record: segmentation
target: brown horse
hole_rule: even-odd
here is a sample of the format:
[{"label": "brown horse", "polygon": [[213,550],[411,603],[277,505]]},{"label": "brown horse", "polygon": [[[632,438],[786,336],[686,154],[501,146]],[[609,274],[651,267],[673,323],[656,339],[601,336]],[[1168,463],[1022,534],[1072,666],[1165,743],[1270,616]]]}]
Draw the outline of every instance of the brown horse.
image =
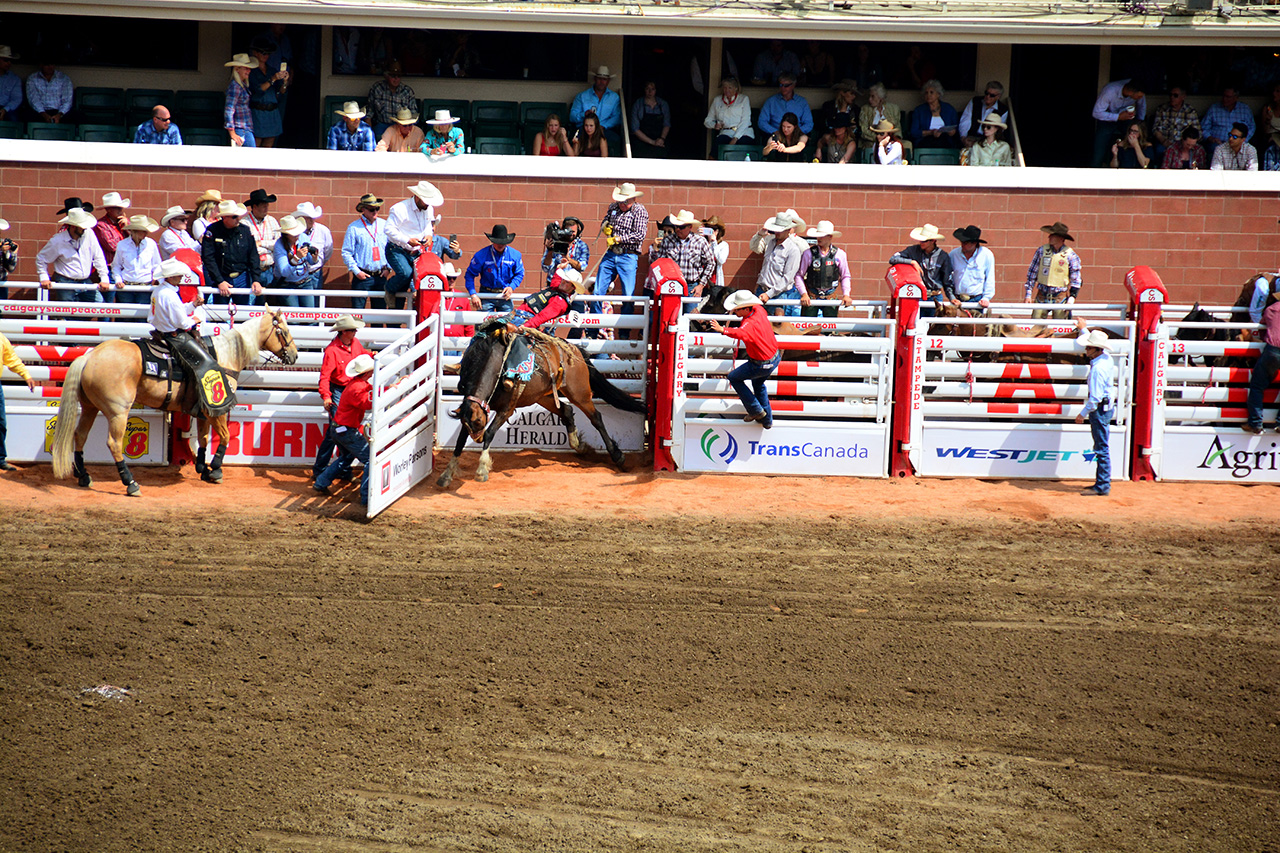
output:
[{"label": "brown horse", "polygon": [[[449,415],[461,420],[462,428],[453,455],[436,484],[444,489],[453,479],[468,437],[483,444],[476,480],[487,481],[491,465],[489,448],[499,428],[521,407],[538,404],[560,417],[568,432],[569,445],[580,454],[584,448],[576,430],[571,403],[586,415],[601,437],[613,462],[621,469],[625,466],[623,453],[606,430],[605,424],[593,401],[594,394],[616,408],[633,413],[646,414],[645,404],[613,385],[572,344],[533,329],[515,329],[501,319],[494,319],[476,327],[475,335],[464,354],[459,369],[458,393],[464,397],[461,406]],[[504,363],[516,335],[528,341],[534,357],[532,376],[526,381],[503,376]]]},{"label": "brown horse", "polygon": [[[175,381],[171,389],[166,380],[144,376],[140,347],[126,339],[106,341],[73,361],[63,383],[52,446],[54,475],[61,479],[75,474],[80,485],[87,488],[92,481],[84,465],[83,448],[98,413],[105,413],[109,427],[108,446],[129,496],[141,493],[129,470],[122,451],[129,410],[135,405],[180,413],[195,391],[185,382]],[[230,373],[233,389],[239,372],[259,359],[261,350],[269,351],[287,364],[296,363],[298,353],[284,317],[269,308],[265,313],[234,328],[231,333],[214,337],[215,354],[218,364]],[[204,465],[211,421],[201,418],[198,424],[199,450],[196,467],[206,482],[218,482],[222,479],[221,462],[230,439],[226,415],[211,420],[221,442],[210,466]]]}]

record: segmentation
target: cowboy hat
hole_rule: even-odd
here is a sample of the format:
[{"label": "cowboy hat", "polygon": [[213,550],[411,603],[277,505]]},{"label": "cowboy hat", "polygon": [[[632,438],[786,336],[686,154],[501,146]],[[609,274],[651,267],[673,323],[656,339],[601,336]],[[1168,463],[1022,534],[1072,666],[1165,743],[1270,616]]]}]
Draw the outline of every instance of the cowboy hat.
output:
[{"label": "cowboy hat", "polygon": [[430,182],[423,180],[417,184],[407,187],[411,194],[415,196],[426,204],[433,207],[438,207],[444,203],[444,198],[441,192]]},{"label": "cowboy hat", "polygon": [[444,262],[441,267],[441,274],[447,278],[453,279],[457,277],[461,274],[459,270],[454,267],[451,262]]},{"label": "cowboy hat", "polygon": [[803,231],[808,227],[806,221],[800,216],[796,210],[788,208],[785,212],[792,220],[797,231]]},{"label": "cowboy hat", "polygon": [[175,205],[167,209],[160,221],[160,226],[167,226],[172,219],[182,217],[187,218],[192,214],[179,205]]},{"label": "cowboy hat", "polygon": [[832,89],[839,91],[850,91],[856,94],[860,91],[855,81],[849,78],[845,78],[831,85]]},{"label": "cowboy hat", "polygon": [[572,267],[566,267],[556,271],[556,277],[563,283],[568,283],[572,285],[574,293],[586,293],[581,273]]},{"label": "cowboy hat", "polygon": [[11,48],[7,45],[0,45],[0,59],[7,59],[14,60],[21,59],[19,55],[12,53]]},{"label": "cowboy hat", "polygon": [[871,127],[870,130],[875,133],[894,133],[897,129],[895,125],[885,117],[881,121]]},{"label": "cowboy hat", "polygon": [[829,118],[827,125],[830,129],[847,128],[852,125],[852,119],[848,113],[837,113]]},{"label": "cowboy hat", "polygon": [[942,235],[934,225],[927,223],[922,226],[918,227],[910,232],[910,239],[915,242],[938,241],[942,240]]},{"label": "cowboy hat", "polygon": [[360,212],[361,207],[368,207],[375,210],[380,208],[383,204],[383,199],[372,193],[365,193],[358,201],[356,207],[356,212]]},{"label": "cowboy hat", "polygon": [[71,208],[65,217],[59,220],[59,224],[69,225],[84,229],[91,229],[96,225],[97,221],[92,215],[80,208]]},{"label": "cowboy hat", "polygon": [[304,217],[312,219],[318,219],[323,217],[323,208],[315,205],[308,201],[299,204],[293,215],[296,217]]},{"label": "cowboy hat", "polygon": [[508,232],[506,225],[501,223],[493,225],[492,233],[486,233],[486,237],[493,243],[501,245],[505,245],[510,243],[514,240],[516,235]]},{"label": "cowboy hat", "polygon": [[983,126],[993,126],[1002,129],[1007,129],[1007,125],[998,114],[993,111],[981,120],[979,124]]},{"label": "cowboy hat", "polygon": [[237,67],[256,68],[260,65],[256,60],[252,59],[247,53],[236,53],[231,61],[224,63],[224,67]]},{"label": "cowboy hat", "polygon": [[1077,340],[1080,345],[1086,348],[1096,348],[1106,350],[1110,349],[1110,340],[1103,330],[1095,329],[1085,334],[1081,335]]},{"label": "cowboy hat", "polygon": [[980,238],[981,229],[973,225],[969,225],[965,227],[956,229],[952,234],[960,243],[973,242],[981,244],[988,242]]},{"label": "cowboy hat", "polygon": [[336,114],[348,119],[358,120],[366,116],[366,112],[360,109],[357,101],[349,101],[343,103],[343,109],[334,111]]},{"label": "cowboy hat", "polygon": [[122,198],[118,192],[113,191],[105,194],[102,198],[102,206],[105,208],[117,207],[126,209],[131,207],[131,199],[126,198]]},{"label": "cowboy hat", "polygon": [[791,213],[787,211],[780,211],[764,223],[763,228],[768,231],[775,233],[779,233],[796,227],[796,222]]},{"label": "cowboy hat", "polygon": [[367,353],[361,353],[349,362],[344,370],[347,377],[354,378],[366,373],[373,371],[375,365],[373,357]]},{"label": "cowboy hat", "polygon": [[0,231],[10,230],[10,223],[6,220],[0,217]]},{"label": "cowboy hat", "polygon": [[224,200],[218,204],[217,213],[219,217],[243,217],[247,212],[247,208],[243,205],[233,200]]},{"label": "cowboy hat", "polygon": [[738,309],[754,305],[763,305],[759,297],[747,290],[743,289],[732,291],[724,301],[724,308],[725,312],[730,313]]},{"label": "cowboy hat", "polygon": [[278,50],[278,43],[271,38],[264,36],[259,36],[251,41],[249,49],[250,53],[257,52],[263,53],[269,55]]},{"label": "cowboy hat", "polygon": [[215,189],[208,189],[194,201],[197,205],[207,201],[220,202],[223,200],[221,192]]},{"label": "cowboy hat", "polygon": [[394,123],[402,125],[413,125],[418,122],[419,116],[407,108],[402,108],[397,111],[396,115],[392,120]]},{"label": "cowboy hat", "polygon": [[366,325],[364,322],[350,315],[344,315],[337,320],[331,327],[329,331],[335,333],[347,330],[358,330]]},{"label": "cowboy hat", "polygon": [[1058,221],[1050,225],[1040,227],[1041,232],[1051,236],[1060,236],[1067,240],[1075,241],[1069,232],[1068,226],[1060,221]]},{"label": "cowboy hat", "polygon": [[820,220],[817,226],[809,228],[805,236],[817,238],[829,236],[841,236],[841,232],[835,229],[833,223],[827,220]]},{"label": "cowboy hat", "polygon": [[689,210],[681,209],[676,213],[670,214],[668,218],[672,226],[677,227],[700,224],[700,220]]},{"label": "cowboy hat", "polygon": [[193,272],[188,265],[177,259],[172,257],[163,261],[160,267],[160,278],[165,279],[173,277],[185,276]]},{"label": "cowboy hat", "polygon": [[125,231],[144,231],[148,233],[153,233],[159,229],[159,226],[149,217],[145,215],[134,215],[129,218]]},{"label": "cowboy hat", "polygon": [[402,76],[402,65],[398,59],[392,59],[387,64],[383,73],[388,76]]},{"label": "cowboy hat", "polygon": [[638,191],[633,183],[625,182],[614,188],[612,192],[612,199],[617,202],[624,202],[644,195],[643,191]]},{"label": "cowboy hat", "polygon": [[290,214],[284,214],[279,221],[280,233],[296,237],[307,229],[304,222]]},{"label": "cowboy hat", "polygon": [[436,125],[454,124],[462,120],[457,117],[452,117],[448,109],[436,110],[434,114],[434,118],[426,120],[425,124]]},{"label": "cowboy hat", "polygon": [[276,194],[268,194],[265,189],[259,188],[252,191],[248,199],[243,202],[246,206],[252,206],[258,204],[274,204],[277,200]]},{"label": "cowboy hat", "polygon": [[607,65],[600,65],[593,73],[589,73],[588,77],[593,80],[598,77],[609,78],[616,76],[615,74],[611,73]]},{"label": "cowboy hat", "polygon": [[56,213],[60,215],[66,215],[72,208],[77,208],[87,212],[91,212],[95,209],[92,203],[83,201],[78,197],[69,197],[64,200],[64,207]]}]

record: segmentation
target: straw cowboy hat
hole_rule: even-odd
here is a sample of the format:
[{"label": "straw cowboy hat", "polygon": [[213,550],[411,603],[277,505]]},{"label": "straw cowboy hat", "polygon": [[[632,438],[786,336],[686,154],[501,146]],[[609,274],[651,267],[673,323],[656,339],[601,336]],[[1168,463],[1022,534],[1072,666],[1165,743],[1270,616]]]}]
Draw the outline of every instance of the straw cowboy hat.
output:
[{"label": "straw cowboy hat", "polygon": [[1106,350],[1110,349],[1110,340],[1102,330],[1095,329],[1077,339],[1078,343],[1086,348],[1096,348]]},{"label": "straw cowboy hat", "polygon": [[626,182],[614,188],[612,192],[612,199],[616,202],[624,202],[644,195],[643,191],[638,191],[633,183]]},{"label": "straw cowboy hat", "polygon": [[69,225],[84,229],[92,229],[96,225],[97,221],[92,215],[80,208],[71,208],[65,217],[59,220],[59,224]]},{"label": "straw cowboy hat", "polygon": [[849,78],[845,78],[831,85],[832,90],[843,91],[849,91],[858,95],[859,91],[856,81]]},{"label": "straw cowboy hat", "polygon": [[8,45],[0,45],[0,59],[5,59],[16,60],[21,59],[19,55],[13,53],[11,49]]},{"label": "straw cowboy hat", "polygon": [[236,67],[257,68],[259,64],[257,61],[250,57],[248,53],[236,53],[231,61],[224,63],[224,67]]},{"label": "straw cowboy hat", "polygon": [[102,207],[106,208],[117,207],[126,209],[131,207],[131,199],[126,198],[122,198],[118,192],[113,191],[105,194],[102,198]]},{"label": "straw cowboy hat", "polygon": [[457,117],[452,117],[448,109],[436,110],[434,114],[434,118],[426,120],[426,123],[432,125],[451,125],[462,120]]},{"label": "straw cowboy hat", "polygon": [[925,223],[924,225],[912,230],[909,235],[911,240],[915,242],[924,242],[932,240],[941,241],[944,237],[933,224]]},{"label": "straw cowboy hat", "polygon": [[302,233],[306,230],[306,225],[301,219],[297,218],[290,214],[284,214],[279,221],[279,227],[282,234],[287,234],[295,237]]},{"label": "straw cowboy hat", "polygon": [[367,353],[362,353],[350,361],[347,365],[345,371],[346,376],[353,378],[369,372],[374,369],[374,360],[372,356]]},{"label": "straw cowboy hat", "polygon": [[676,213],[670,214],[668,218],[672,226],[677,227],[700,224],[700,220],[689,210],[681,209]]},{"label": "straw cowboy hat", "polygon": [[383,199],[371,193],[365,193],[358,201],[356,207],[356,212],[360,212],[361,208],[368,207],[375,210],[379,209],[383,204]]},{"label": "straw cowboy hat", "polygon": [[1051,225],[1042,226],[1040,229],[1041,232],[1051,236],[1061,236],[1066,240],[1070,240],[1074,241],[1074,237],[1070,235],[1068,227],[1059,220]]},{"label": "straw cowboy hat", "polygon": [[391,120],[395,123],[402,125],[413,125],[417,123],[420,117],[417,114],[406,108],[402,108],[397,111],[396,116]]},{"label": "straw cowboy hat", "polygon": [[93,204],[89,202],[84,202],[80,197],[69,197],[64,200],[64,207],[58,211],[58,215],[66,215],[71,209],[76,208],[83,210],[86,212],[91,212],[95,209]]},{"label": "straw cowboy hat", "polygon": [[10,229],[10,223],[6,220],[0,217],[0,231],[5,231]]},{"label": "straw cowboy hat", "polygon": [[342,331],[349,330],[359,330],[365,326],[364,322],[349,315],[344,315],[337,320],[331,327],[329,331],[335,334]]},{"label": "straw cowboy hat", "polygon": [[190,267],[178,259],[172,257],[163,261],[160,268],[160,278],[165,279],[176,277],[185,277],[193,273]]},{"label": "straw cowboy hat", "polygon": [[981,244],[987,243],[986,240],[981,239],[981,229],[973,225],[969,225],[965,227],[956,229],[953,233],[953,236],[962,243],[967,242],[973,242]]},{"label": "straw cowboy hat", "polygon": [[879,122],[871,127],[871,131],[875,133],[894,133],[897,129],[895,125],[885,117]]},{"label": "straw cowboy hat", "polygon": [[494,244],[505,245],[510,243],[515,239],[516,234],[512,232],[509,233],[505,224],[498,223],[494,225],[491,233],[486,233],[486,237]]},{"label": "straw cowboy hat", "polygon": [[764,223],[763,228],[773,233],[779,233],[796,227],[796,222],[792,213],[788,211],[780,211]]},{"label": "straw cowboy hat", "polygon": [[308,201],[299,204],[293,214],[296,217],[304,217],[312,219],[318,219],[323,217],[323,208],[315,205]]},{"label": "straw cowboy hat", "polygon": [[411,194],[415,196],[429,206],[436,207],[441,206],[444,202],[444,198],[442,194],[435,185],[422,179],[418,184],[409,186],[408,189]]},{"label": "straw cowboy hat", "polygon": [[819,238],[829,236],[842,236],[841,232],[835,229],[832,221],[820,220],[817,226],[809,228],[805,235],[809,237]]},{"label": "straw cowboy hat", "polygon": [[1007,129],[1007,125],[998,114],[993,111],[978,123],[982,126],[993,126],[1003,130]]},{"label": "straw cowboy hat", "polygon": [[233,200],[224,200],[218,204],[217,213],[219,217],[243,217],[247,212],[247,207],[240,203]]},{"label": "straw cowboy hat", "polygon": [[180,205],[176,205],[167,209],[160,221],[160,226],[167,226],[172,219],[180,217],[188,218],[192,214]]},{"label": "straw cowboy hat", "polygon": [[571,267],[566,267],[557,271],[556,276],[563,282],[572,283],[574,292],[580,294],[586,292],[582,275],[579,271]]},{"label": "straw cowboy hat", "polygon": [[724,300],[724,310],[729,313],[738,309],[754,305],[763,305],[759,297],[747,290],[741,289],[733,292]]},{"label": "straw cowboy hat", "polygon": [[808,227],[806,222],[796,210],[788,208],[785,212],[792,220],[797,231],[797,232],[805,230]]},{"label": "straw cowboy hat", "polygon": [[194,203],[199,204],[207,201],[220,202],[224,200],[220,191],[215,189],[209,189],[196,199]]},{"label": "straw cowboy hat", "polygon": [[148,233],[153,233],[159,229],[159,225],[146,215],[134,215],[129,218],[125,231],[144,231]]},{"label": "straw cowboy hat", "polygon": [[342,110],[335,110],[334,113],[348,119],[358,120],[366,116],[366,112],[360,109],[357,101],[344,102]]},{"label": "straw cowboy hat", "polygon": [[608,78],[612,78],[617,75],[611,72],[607,65],[600,65],[594,72],[589,74],[589,79],[593,80],[599,77]]}]

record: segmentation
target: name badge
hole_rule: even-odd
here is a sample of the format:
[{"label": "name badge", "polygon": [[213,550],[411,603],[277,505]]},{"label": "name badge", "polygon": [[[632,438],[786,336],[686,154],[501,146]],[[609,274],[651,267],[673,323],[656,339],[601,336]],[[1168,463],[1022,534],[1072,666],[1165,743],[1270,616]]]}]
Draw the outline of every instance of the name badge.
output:
[{"label": "name badge", "polygon": [[335,427],[335,433],[340,434],[344,433],[348,430],[346,426],[339,425]]},{"label": "name badge", "polygon": [[377,262],[381,260],[381,252],[380,247],[374,246],[372,250],[372,254],[371,256],[373,261]]}]

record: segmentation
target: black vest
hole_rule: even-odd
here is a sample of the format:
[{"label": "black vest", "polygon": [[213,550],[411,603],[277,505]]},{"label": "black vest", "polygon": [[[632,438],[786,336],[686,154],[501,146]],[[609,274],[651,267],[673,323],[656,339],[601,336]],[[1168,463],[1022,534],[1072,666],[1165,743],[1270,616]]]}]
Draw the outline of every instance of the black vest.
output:
[{"label": "black vest", "polygon": [[[970,136],[982,137],[980,123],[982,119],[982,110],[984,106],[984,96],[973,97],[970,107],[971,122],[969,132]],[[1009,112],[1008,104],[1002,100],[998,100],[992,110],[1000,116],[1007,116]]]},{"label": "black vest", "polygon": [[548,287],[529,295],[524,301],[525,309],[536,315],[540,313],[547,305],[553,296],[564,296],[563,292],[558,288],[554,288]]},{"label": "black vest", "polygon": [[840,270],[836,261],[837,249],[833,244],[825,257],[821,255],[816,245],[811,248],[811,258],[809,266],[805,273],[805,286],[810,295],[824,298],[830,296],[835,289],[840,279]]}]

